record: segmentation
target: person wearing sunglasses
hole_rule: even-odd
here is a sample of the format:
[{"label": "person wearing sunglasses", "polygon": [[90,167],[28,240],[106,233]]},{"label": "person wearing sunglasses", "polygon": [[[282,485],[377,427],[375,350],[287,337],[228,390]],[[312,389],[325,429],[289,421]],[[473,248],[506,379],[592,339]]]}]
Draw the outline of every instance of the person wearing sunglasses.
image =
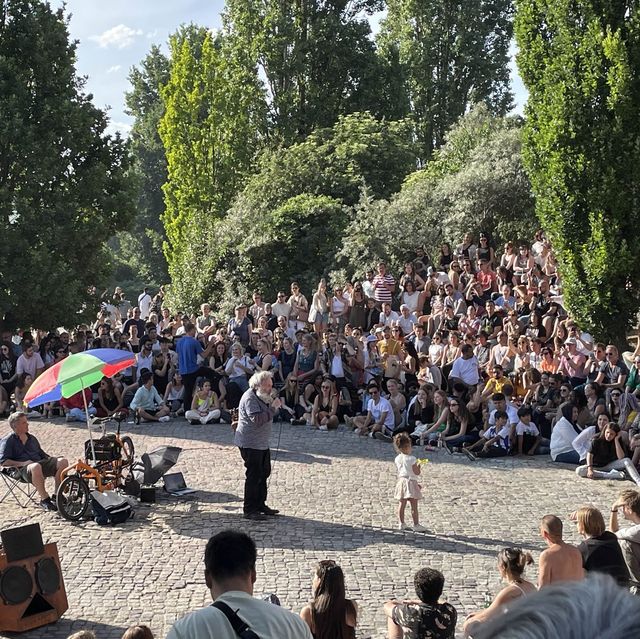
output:
[{"label": "person wearing sunglasses", "polygon": [[349,418],[345,417],[345,423],[354,428],[357,434],[363,436],[368,435],[373,438],[374,433],[379,433],[378,437],[382,438],[386,441],[391,441],[391,437],[394,427],[394,414],[392,406],[386,398],[382,397],[380,388],[375,384],[370,384],[367,390],[370,397],[367,404],[367,414],[364,416],[360,415],[353,418]]},{"label": "person wearing sunglasses", "polygon": [[601,364],[598,375],[595,380],[599,384],[606,389],[614,389],[612,388],[624,389],[626,379],[629,374],[629,370],[624,362],[619,356],[619,351],[614,345],[608,344],[605,349],[605,361]]}]

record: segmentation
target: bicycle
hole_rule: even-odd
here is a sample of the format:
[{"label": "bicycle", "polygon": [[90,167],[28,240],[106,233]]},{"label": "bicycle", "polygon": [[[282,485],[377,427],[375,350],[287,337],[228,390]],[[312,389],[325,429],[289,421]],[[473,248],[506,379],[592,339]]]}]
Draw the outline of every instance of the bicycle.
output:
[{"label": "bicycle", "polygon": [[[126,416],[124,412],[105,418],[91,418],[90,425],[102,424],[102,436],[98,439],[90,439],[85,442],[85,460],[79,460],[62,471],[61,475],[62,479],[56,494],[58,510],[66,520],[77,521],[84,517],[90,505],[90,493],[92,489],[102,492],[124,488],[126,476],[133,464],[135,449],[132,439],[127,436],[120,437],[121,424]],[[106,424],[112,421],[117,421],[117,429],[115,433],[106,433]]]}]

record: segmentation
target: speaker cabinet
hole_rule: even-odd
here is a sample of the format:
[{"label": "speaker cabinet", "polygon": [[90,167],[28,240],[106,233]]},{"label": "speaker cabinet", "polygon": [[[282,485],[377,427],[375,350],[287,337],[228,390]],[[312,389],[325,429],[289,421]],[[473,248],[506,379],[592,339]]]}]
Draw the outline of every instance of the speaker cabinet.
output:
[{"label": "speaker cabinet", "polygon": [[20,632],[33,629],[57,621],[68,608],[67,598],[56,543],[45,544],[42,554],[12,561],[9,561],[6,554],[0,551],[0,631],[11,632]]}]

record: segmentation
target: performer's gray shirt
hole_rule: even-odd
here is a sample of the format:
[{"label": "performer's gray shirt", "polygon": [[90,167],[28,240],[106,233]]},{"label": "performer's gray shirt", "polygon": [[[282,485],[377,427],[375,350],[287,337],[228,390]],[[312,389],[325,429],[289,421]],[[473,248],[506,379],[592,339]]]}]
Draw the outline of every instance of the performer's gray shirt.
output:
[{"label": "performer's gray shirt", "polygon": [[268,449],[275,411],[258,397],[253,389],[249,389],[243,395],[240,401],[238,415],[238,426],[235,433],[234,442],[238,447],[262,450]]}]

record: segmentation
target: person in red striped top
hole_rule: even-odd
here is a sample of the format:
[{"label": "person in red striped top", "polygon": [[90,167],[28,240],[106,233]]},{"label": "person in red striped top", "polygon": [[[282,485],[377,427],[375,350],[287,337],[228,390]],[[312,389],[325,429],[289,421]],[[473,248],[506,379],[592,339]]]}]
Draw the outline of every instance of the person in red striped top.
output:
[{"label": "person in red striped top", "polygon": [[395,281],[393,277],[386,272],[386,264],[381,261],[378,265],[378,274],[373,278],[374,296],[378,304],[390,303],[392,302],[392,298],[395,291]]}]

